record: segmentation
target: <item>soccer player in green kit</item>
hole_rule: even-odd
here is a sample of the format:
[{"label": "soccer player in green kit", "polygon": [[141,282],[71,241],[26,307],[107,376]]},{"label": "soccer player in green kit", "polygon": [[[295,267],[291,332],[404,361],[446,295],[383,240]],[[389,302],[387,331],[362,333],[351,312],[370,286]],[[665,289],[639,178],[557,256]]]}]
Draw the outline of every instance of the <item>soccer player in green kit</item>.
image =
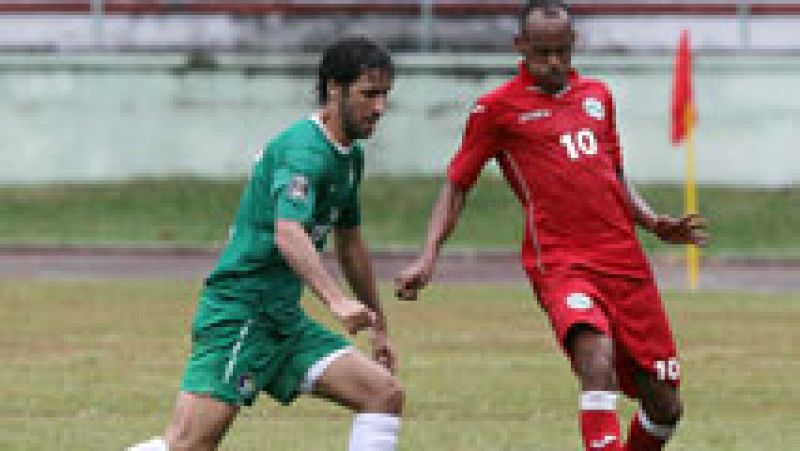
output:
[{"label": "soccer player in green kit", "polygon": [[[370,260],[359,230],[360,214],[358,196],[363,170],[363,151],[356,140],[369,137],[386,107],[387,96],[393,81],[393,63],[385,50],[364,37],[342,39],[325,49],[319,69],[319,111],[293,124],[266,146],[243,193],[230,240],[202,291],[192,327],[192,346],[172,419],[164,435],[130,448],[135,451],[216,449],[242,405],[251,405],[261,390],[286,405],[305,392],[340,404],[356,412],[350,437],[349,451],[390,451],[396,448],[403,397],[402,387],[394,376],[395,354],[387,338],[387,324],[381,309]],[[309,318],[299,304],[303,285],[307,285],[350,334],[369,328],[372,334],[372,360],[353,348],[346,339]],[[357,299],[350,299],[325,269],[320,254],[329,231],[333,230],[338,261]]]}]

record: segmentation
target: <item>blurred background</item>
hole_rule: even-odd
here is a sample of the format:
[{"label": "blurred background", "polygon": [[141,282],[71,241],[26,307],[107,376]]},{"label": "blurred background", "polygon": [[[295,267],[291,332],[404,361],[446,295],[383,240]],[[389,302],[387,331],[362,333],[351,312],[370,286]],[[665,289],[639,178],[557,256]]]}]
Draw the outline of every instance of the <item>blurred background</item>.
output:
[{"label": "blurred background", "polygon": [[[367,34],[392,50],[399,68],[390,108],[375,137],[368,141],[366,202],[375,202],[375,226],[368,226],[369,237],[380,247],[411,247],[421,239],[429,207],[445,165],[458,145],[465,117],[476,97],[513,76],[517,59],[510,46],[521,1],[335,1],[0,0],[0,134],[4,137],[0,157],[0,241],[65,243],[88,241],[181,242],[213,246],[225,237],[226,224],[236,205],[239,187],[256,153],[271,136],[315,108],[315,71],[321,48],[344,34]],[[716,219],[717,237],[711,251],[800,255],[797,184],[800,179],[800,126],[800,2],[629,1],[607,2],[573,1],[579,38],[574,63],[585,74],[603,79],[614,89],[627,171],[659,208],[680,212],[685,153],[669,143],[669,106],[674,52],[681,29],[689,29],[694,53],[694,90],[700,123],[695,132],[702,211]],[[514,203],[490,170],[477,201],[515,218],[496,229],[467,226],[455,239],[456,246],[516,247],[521,225]],[[392,209],[384,209],[386,198],[396,199]]]}]

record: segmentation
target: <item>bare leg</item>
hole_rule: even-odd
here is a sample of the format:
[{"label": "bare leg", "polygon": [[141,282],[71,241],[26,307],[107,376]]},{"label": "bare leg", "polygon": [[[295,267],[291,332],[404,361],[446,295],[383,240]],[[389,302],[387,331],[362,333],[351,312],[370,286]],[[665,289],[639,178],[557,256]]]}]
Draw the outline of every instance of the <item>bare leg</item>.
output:
[{"label": "bare leg", "polygon": [[403,391],[398,381],[387,369],[357,352],[350,352],[341,356],[331,363],[314,385],[314,394],[347,407],[356,412],[350,437],[349,451],[394,451],[397,445],[401,412],[403,404]]},{"label": "bare leg", "polygon": [[402,413],[403,397],[403,391],[399,382],[387,369],[359,353],[354,351],[343,355],[331,363],[314,385],[313,393],[317,396],[325,398],[347,407],[358,413],[388,413],[398,415]]},{"label": "bare leg", "polygon": [[683,406],[678,389],[664,381],[657,380],[654,375],[641,371],[637,376],[637,383],[641,396],[641,406],[649,418],[656,424],[674,427],[680,420],[683,410]]},{"label": "bare leg", "polygon": [[610,338],[588,326],[579,324],[573,327],[565,339],[567,348],[573,360],[574,368],[580,381],[582,391],[618,391],[618,386],[615,375],[613,356],[613,344]]},{"label": "bare leg", "polygon": [[651,374],[641,371],[637,373],[636,381],[640,395],[640,408],[632,420],[629,430],[627,449],[631,451],[657,451],[662,449],[671,437],[682,415],[683,408],[678,389],[663,381],[657,379]]},{"label": "bare leg", "polygon": [[580,401],[580,425],[585,449],[613,451],[622,450],[619,419],[616,410],[616,402],[618,386],[613,361],[613,342],[609,337],[589,326],[580,324],[573,327],[566,337],[566,345],[572,358],[574,369],[580,381],[582,391]]},{"label": "bare leg", "polygon": [[207,395],[184,392],[180,392],[177,399],[172,420],[165,433],[165,439],[171,451],[188,450],[197,451],[216,450],[226,432],[239,411],[239,407],[216,400]]}]

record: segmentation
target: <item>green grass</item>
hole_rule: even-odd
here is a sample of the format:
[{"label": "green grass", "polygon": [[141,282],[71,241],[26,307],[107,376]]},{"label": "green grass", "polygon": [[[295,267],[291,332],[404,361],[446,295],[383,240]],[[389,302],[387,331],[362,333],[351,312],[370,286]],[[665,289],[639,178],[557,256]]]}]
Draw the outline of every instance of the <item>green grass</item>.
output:
[{"label": "green grass", "polygon": [[[163,282],[48,282],[4,281],[0,286],[0,359],[0,450],[115,450],[160,432],[167,422],[188,348],[188,329],[198,287],[195,283]],[[395,343],[401,354],[401,376],[407,392],[407,414],[402,431],[402,450],[577,450],[576,413],[577,388],[566,362],[555,346],[546,322],[525,286],[436,286],[418,303],[386,302]],[[699,451],[788,450],[800,443],[800,420],[796,414],[800,398],[800,328],[800,295],[702,294],[668,293],[666,299],[683,357],[685,420],[670,449]],[[224,443],[223,450],[344,450],[351,416],[341,409],[313,399],[303,399],[291,407],[281,407],[264,397],[244,412]],[[313,316],[328,319],[315,302],[305,300]],[[633,407],[627,402],[622,409],[627,418]]]},{"label": "green grass", "polygon": [[[216,245],[227,237],[227,230],[238,202],[242,180],[218,181],[178,178],[99,184],[69,184],[0,188],[0,241],[55,242],[171,242]],[[700,191],[701,210],[710,220],[713,239],[709,253],[774,254],[800,256],[800,185],[790,188],[774,189],[702,187]],[[442,180],[431,178],[399,178],[373,177],[366,180],[363,189],[363,229],[374,248],[418,247],[424,235],[431,207]],[[520,208],[503,181],[486,175],[471,194],[462,219],[450,243],[451,248],[518,248],[523,226]],[[680,187],[648,185],[639,189],[658,211],[677,213],[681,211],[682,196]],[[644,235],[644,244],[649,250],[666,251],[667,247]]]}]

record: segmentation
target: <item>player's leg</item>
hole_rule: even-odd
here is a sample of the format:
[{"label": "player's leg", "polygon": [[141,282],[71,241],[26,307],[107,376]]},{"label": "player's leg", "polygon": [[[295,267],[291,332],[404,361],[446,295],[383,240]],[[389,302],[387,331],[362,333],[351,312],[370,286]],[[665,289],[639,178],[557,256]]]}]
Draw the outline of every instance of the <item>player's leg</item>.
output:
[{"label": "player's leg", "polygon": [[165,439],[169,446],[169,451],[184,450],[215,450],[239,411],[240,407],[219,401],[207,395],[183,392],[179,392],[171,423],[165,433]]},{"label": "player's leg", "polygon": [[659,380],[652,374],[639,370],[637,374],[636,380],[640,397],[640,407],[631,422],[626,449],[632,451],[654,451],[661,450],[669,440],[674,432],[681,418],[683,409],[678,387],[664,380]]},{"label": "player's leg", "polygon": [[633,451],[651,451],[661,450],[674,432],[682,414],[682,404],[679,393],[680,373],[676,348],[666,313],[653,280],[645,280],[637,283],[629,283],[616,287],[621,299],[618,311],[617,350],[616,360],[618,380],[623,392],[639,401],[640,405],[630,424],[626,449]]},{"label": "player's leg", "polygon": [[392,451],[396,449],[404,397],[401,383],[386,369],[357,351],[350,349],[349,352],[340,353],[320,371],[312,366],[303,385],[317,396],[330,400],[349,408],[356,413],[351,431],[349,451]]},{"label": "player's leg", "polygon": [[171,451],[188,450],[197,451],[216,450],[221,440],[239,411],[239,407],[216,400],[207,395],[184,392],[179,392],[171,421],[163,437],[157,437],[129,448],[128,451]]},{"label": "player's leg", "polygon": [[578,323],[572,326],[566,336],[564,343],[572,361],[573,368],[580,382],[581,387],[580,404],[580,423],[585,449],[590,450],[621,450],[620,423],[616,408],[616,404],[618,388],[615,376],[613,342],[607,334],[588,324]]},{"label": "player's leg", "polygon": [[549,318],[557,338],[563,349],[570,359],[581,386],[579,419],[582,438],[587,450],[621,450],[620,424],[616,410],[617,388],[614,367],[614,346],[611,338],[611,330],[605,308],[605,301],[591,274],[569,271],[561,273],[554,272],[542,277],[529,273],[539,301]]}]

